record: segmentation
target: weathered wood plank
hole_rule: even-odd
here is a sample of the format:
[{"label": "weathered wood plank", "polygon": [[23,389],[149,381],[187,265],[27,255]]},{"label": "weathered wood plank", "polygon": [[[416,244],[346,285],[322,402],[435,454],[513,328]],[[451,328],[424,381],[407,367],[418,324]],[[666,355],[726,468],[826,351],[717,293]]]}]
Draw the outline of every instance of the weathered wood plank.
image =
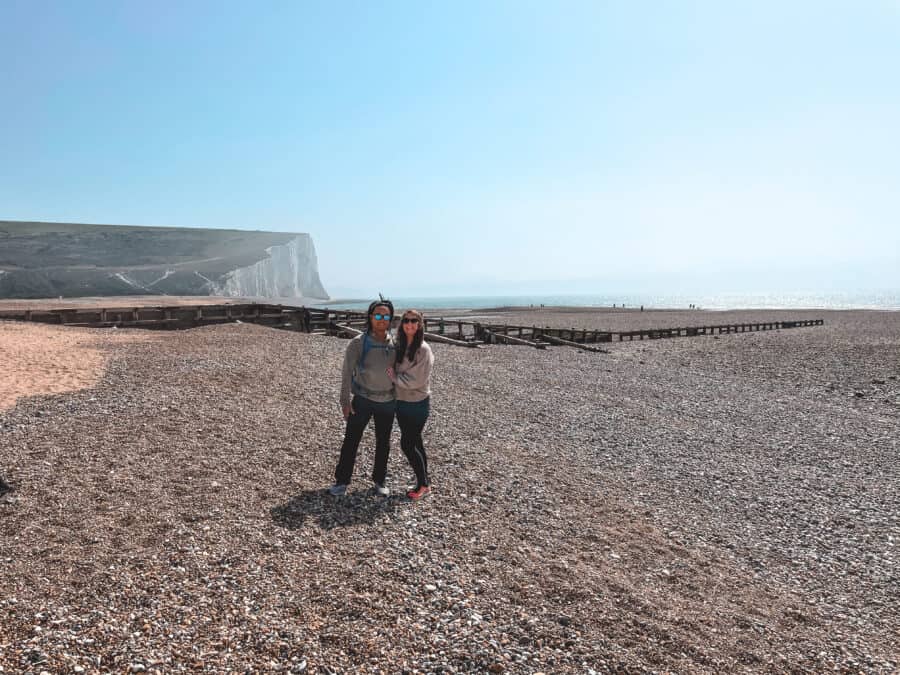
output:
[{"label": "weathered wood plank", "polygon": [[473,341],[459,340],[448,337],[445,335],[430,333],[425,333],[424,337],[426,341],[470,348],[483,346],[483,343],[479,341]]},{"label": "weathered wood plank", "polygon": [[482,331],[486,337],[493,341],[494,340],[511,344],[532,347],[539,349],[545,349],[546,345],[541,343],[529,341],[527,340],[499,333],[486,329],[482,329]]},{"label": "weathered wood plank", "polygon": [[362,331],[347,325],[343,324],[337,324],[333,324],[333,328],[338,335],[345,334],[355,337],[362,334],[364,332]]},{"label": "weathered wood plank", "polygon": [[571,341],[545,334],[542,339],[554,344],[564,346],[568,346],[587,351],[599,353],[609,353],[608,351],[597,347],[590,346],[586,344]]}]

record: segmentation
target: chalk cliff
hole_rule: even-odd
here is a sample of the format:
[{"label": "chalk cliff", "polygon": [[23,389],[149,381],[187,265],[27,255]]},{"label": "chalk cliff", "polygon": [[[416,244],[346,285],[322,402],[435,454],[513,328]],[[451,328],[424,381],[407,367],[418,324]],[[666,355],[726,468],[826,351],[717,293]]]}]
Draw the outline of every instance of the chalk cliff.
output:
[{"label": "chalk cliff", "polygon": [[307,234],[301,234],[284,245],[273,246],[267,249],[268,257],[249,266],[236,269],[228,273],[224,285],[219,289],[219,294],[240,297],[302,297],[328,298],[318,275],[316,254],[311,237]]},{"label": "chalk cliff", "polygon": [[0,298],[70,297],[104,295],[226,295],[235,297],[328,298],[319,277],[314,245],[310,234],[190,228],[171,228],[7,221],[0,221]]}]

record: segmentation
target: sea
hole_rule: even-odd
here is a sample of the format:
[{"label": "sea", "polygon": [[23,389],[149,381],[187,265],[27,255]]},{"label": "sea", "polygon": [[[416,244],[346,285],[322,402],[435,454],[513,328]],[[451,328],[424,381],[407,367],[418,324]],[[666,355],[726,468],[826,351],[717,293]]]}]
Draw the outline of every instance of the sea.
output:
[{"label": "sea", "polygon": [[[518,295],[451,296],[437,297],[392,297],[392,301],[397,308],[415,308],[425,310],[452,309],[479,309],[501,307],[609,307],[660,309],[682,309],[693,308],[713,310],[754,309],[822,309],[843,310],[847,309],[900,310],[900,290],[819,293],[815,292],[754,293],[726,293],[715,295],[673,295],[661,293]],[[337,309],[365,309],[372,299],[335,299],[317,305]]]}]

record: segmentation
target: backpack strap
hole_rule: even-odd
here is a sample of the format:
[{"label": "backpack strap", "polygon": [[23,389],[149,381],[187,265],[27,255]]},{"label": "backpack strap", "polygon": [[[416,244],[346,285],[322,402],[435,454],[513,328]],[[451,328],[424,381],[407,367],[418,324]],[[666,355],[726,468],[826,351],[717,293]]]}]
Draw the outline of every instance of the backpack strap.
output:
[{"label": "backpack strap", "polygon": [[365,360],[367,355],[371,348],[371,344],[368,332],[364,332],[363,335],[362,346],[361,351],[361,355],[357,365],[357,372],[361,373],[364,369]]}]

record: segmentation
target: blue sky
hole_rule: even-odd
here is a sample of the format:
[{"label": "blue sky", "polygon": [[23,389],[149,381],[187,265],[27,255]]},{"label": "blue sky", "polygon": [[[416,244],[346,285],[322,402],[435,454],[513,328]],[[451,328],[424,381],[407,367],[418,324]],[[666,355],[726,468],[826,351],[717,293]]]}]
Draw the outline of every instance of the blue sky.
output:
[{"label": "blue sky", "polygon": [[642,291],[691,292],[900,288],[900,0],[845,2],[441,2],[120,2],[0,0],[0,219],[212,227],[311,232],[317,247],[323,281],[332,294],[432,294]]}]

